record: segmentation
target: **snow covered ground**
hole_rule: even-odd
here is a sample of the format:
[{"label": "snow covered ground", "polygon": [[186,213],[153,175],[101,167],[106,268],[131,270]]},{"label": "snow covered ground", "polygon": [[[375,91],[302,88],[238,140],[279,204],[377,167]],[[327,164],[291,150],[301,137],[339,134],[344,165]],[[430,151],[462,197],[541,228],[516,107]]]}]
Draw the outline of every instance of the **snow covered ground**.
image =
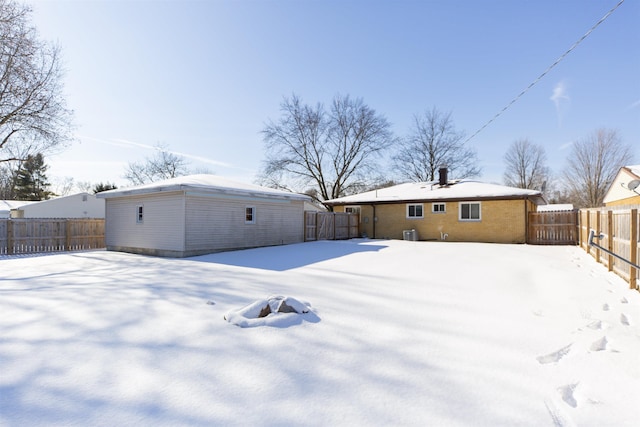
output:
[{"label": "snow covered ground", "polygon": [[[540,246],[370,240],[307,243],[216,254],[186,259],[166,259],[103,251],[0,259],[0,426],[63,425],[261,425],[274,425],[603,426],[637,425],[640,414],[640,295],[578,248]],[[274,315],[258,327],[241,328],[223,320],[224,314],[271,295],[288,295],[310,304],[311,313]]]}]

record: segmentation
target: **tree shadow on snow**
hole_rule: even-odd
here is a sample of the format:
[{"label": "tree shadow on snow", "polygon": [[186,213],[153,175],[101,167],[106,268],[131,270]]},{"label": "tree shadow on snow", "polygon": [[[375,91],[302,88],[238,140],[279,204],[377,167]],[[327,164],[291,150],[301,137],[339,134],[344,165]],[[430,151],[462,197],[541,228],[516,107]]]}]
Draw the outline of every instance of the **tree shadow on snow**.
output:
[{"label": "tree shadow on snow", "polygon": [[375,244],[368,240],[359,240],[329,241],[320,241],[233,251],[218,253],[188,258],[193,261],[219,264],[276,271],[284,271],[361,252],[376,252],[388,247],[383,244]]}]

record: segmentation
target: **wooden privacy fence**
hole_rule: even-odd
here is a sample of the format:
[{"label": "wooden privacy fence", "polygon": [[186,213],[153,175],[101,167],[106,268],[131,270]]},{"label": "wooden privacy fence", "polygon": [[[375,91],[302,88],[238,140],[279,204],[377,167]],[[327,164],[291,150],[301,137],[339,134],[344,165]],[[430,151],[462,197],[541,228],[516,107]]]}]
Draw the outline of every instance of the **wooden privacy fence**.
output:
[{"label": "wooden privacy fence", "polygon": [[541,245],[576,245],[579,243],[578,210],[572,211],[528,212],[527,243]]},{"label": "wooden privacy fence", "polygon": [[638,280],[640,276],[640,271],[627,263],[593,246],[589,246],[589,233],[593,228],[596,236],[601,236],[596,240],[598,245],[635,264],[640,266],[640,219],[638,215],[638,206],[629,208],[608,208],[584,209],[580,211],[580,246],[600,263],[626,280],[629,284],[631,289],[638,289]]},{"label": "wooden privacy fence", "polygon": [[305,211],[305,241],[351,239],[349,238],[359,237],[359,215],[351,213],[323,212],[309,211]]},{"label": "wooden privacy fence", "polygon": [[104,229],[104,219],[5,219],[0,221],[0,255],[27,254],[45,252],[56,252],[105,248]]}]

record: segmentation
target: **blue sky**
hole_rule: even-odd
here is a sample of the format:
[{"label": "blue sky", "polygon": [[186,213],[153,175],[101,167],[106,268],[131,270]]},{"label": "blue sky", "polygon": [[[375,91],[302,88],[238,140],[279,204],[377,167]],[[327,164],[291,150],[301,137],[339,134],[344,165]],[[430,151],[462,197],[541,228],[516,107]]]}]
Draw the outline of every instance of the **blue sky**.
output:
[{"label": "blue sky", "polygon": [[[260,132],[266,121],[280,117],[279,107],[284,97],[296,92],[306,103],[329,103],[337,93],[363,98],[364,102],[387,117],[398,136],[406,134],[413,115],[434,107],[450,113],[457,129],[471,136],[533,81],[615,5],[619,0],[513,1],[281,1],[32,1],[34,22],[42,38],[59,43],[63,51],[68,106],[75,111],[77,141],[66,150],[48,158],[50,180],[72,177],[77,181],[127,183],[122,177],[127,163],[154,155],[151,147],[161,142],[189,159],[192,167],[250,183],[260,168],[265,152]],[[624,142],[634,147],[637,162],[640,157],[640,0],[626,0],[616,11],[558,65],[504,113],[468,143],[478,151],[483,181],[500,182],[504,171],[503,155],[514,139],[527,138],[546,147],[549,168],[560,173],[565,163],[570,143],[602,127],[616,129]]]}]

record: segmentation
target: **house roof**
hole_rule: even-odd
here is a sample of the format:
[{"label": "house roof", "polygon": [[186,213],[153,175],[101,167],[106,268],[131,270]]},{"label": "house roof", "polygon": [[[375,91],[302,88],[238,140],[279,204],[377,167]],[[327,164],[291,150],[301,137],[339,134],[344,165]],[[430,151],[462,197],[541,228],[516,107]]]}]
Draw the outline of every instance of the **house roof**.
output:
[{"label": "house roof", "polygon": [[406,202],[425,201],[470,200],[505,199],[531,199],[537,204],[546,204],[540,191],[510,187],[469,180],[461,180],[459,181],[451,181],[445,186],[439,186],[438,181],[428,182],[412,182],[326,201],[325,203],[331,205],[360,204]]},{"label": "house roof", "polygon": [[37,202],[31,201],[26,201],[6,200],[0,200],[0,211],[9,211],[13,209],[15,209],[25,205],[36,203]]},{"label": "house roof", "polygon": [[110,198],[152,194],[163,192],[180,191],[197,191],[209,193],[270,198],[289,199],[309,201],[312,199],[308,196],[261,186],[233,181],[216,175],[206,174],[198,174],[179,177],[147,184],[124,188],[105,191],[95,194],[99,198]]},{"label": "house roof", "polygon": [[635,199],[639,194],[629,188],[628,184],[632,181],[640,179],[640,165],[630,165],[621,167],[609,187],[603,199],[605,204],[628,199]]},{"label": "house roof", "polygon": [[625,168],[639,179],[640,179],[640,165],[632,165],[628,166],[625,166]]},{"label": "house roof", "polygon": [[69,194],[71,195],[60,196],[44,200],[29,202],[16,202],[20,204],[11,209],[18,209],[24,207],[28,205],[48,205],[52,203],[57,203],[60,201],[68,200],[82,196],[94,197],[94,195],[86,192],[78,192],[80,193]]}]

